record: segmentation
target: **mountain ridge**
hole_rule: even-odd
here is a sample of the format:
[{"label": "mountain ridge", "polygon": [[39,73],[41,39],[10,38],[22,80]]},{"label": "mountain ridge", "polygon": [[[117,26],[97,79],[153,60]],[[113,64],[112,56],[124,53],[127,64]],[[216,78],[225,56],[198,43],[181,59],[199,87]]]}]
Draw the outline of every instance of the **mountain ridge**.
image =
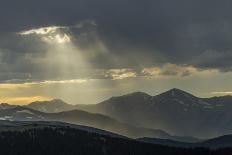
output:
[{"label": "mountain ridge", "polygon": [[66,111],[55,113],[46,113],[31,109],[27,107],[17,106],[18,107],[7,109],[1,109],[0,112],[0,120],[19,121],[58,121],[75,124],[88,126],[93,127],[112,132],[129,137],[133,138],[144,137],[144,136],[155,137],[165,139],[173,139],[181,141],[198,141],[198,139],[192,137],[188,138],[187,138],[176,136],[171,135],[164,131],[157,129],[149,129],[140,127],[132,126],[132,125],[120,122],[108,116],[107,116],[100,114],[95,113],[95,114],[80,110],[76,110]]},{"label": "mountain ridge", "polygon": [[163,139],[151,138],[147,137],[136,139],[139,141],[155,144],[160,145],[175,147],[182,148],[198,148],[196,147],[205,148],[209,148],[214,150],[224,148],[231,148],[232,146],[232,142],[231,144],[232,139],[232,135],[231,134],[229,135],[225,135],[217,137],[210,139],[204,140],[197,142],[183,142],[167,139]]},{"label": "mountain ridge", "polygon": [[[160,129],[172,134],[172,135],[189,136],[201,138],[209,138],[232,133],[232,113],[231,115],[232,107],[232,96],[228,96],[205,98],[197,97],[185,91],[175,88],[174,88],[155,96],[152,96],[146,93],[138,92],[131,93],[121,96],[113,97],[100,103],[92,105],[71,105],[66,103],[61,100],[52,100],[52,102],[46,101],[45,104],[37,104],[37,106],[26,105],[25,107],[28,107],[37,110],[50,113],[66,111],[77,109],[83,110],[92,113],[99,113],[110,117],[120,121],[121,122],[135,126],[152,129]],[[62,102],[63,107],[56,106],[55,101]],[[198,131],[199,127],[203,130]]]},{"label": "mountain ridge", "polygon": [[[226,134],[232,133],[232,125],[228,125],[232,120],[232,97],[223,97],[201,98],[195,96],[187,92],[175,88],[168,91],[155,96],[149,96],[145,97],[145,99],[143,95],[136,95],[134,98],[133,94],[127,95],[111,98],[100,103],[99,104],[87,106],[83,105],[78,107],[79,108],[87,111],[101,113],[115,118],[120,121],[132,124],[136,126],[142,126],[148,128],[155,128],[161,129],[167,131],[172,134],[176,135],[180,135],[184,136],[187,135],[200,138],[210,138]],[[203,130],[198,131],[199,127]]]}]

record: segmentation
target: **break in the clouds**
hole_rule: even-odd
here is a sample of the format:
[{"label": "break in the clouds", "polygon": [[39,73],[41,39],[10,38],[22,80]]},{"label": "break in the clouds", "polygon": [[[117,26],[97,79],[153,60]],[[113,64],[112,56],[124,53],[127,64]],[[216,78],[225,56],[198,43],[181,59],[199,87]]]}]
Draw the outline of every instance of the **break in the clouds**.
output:
[{"label": "break in the clouds", "polygon": [[[153,1],[149,0],[119,0],[115,1],[107,0],[100,0],[96,1],[88,0],[48,0],[32,1],[22,0],[20,1],[5,1],[1,3],[0,10],[0,19],[1,23],[0,30],[0,83],[8,83],[21,84],[25,83],[50,84],[79,83],[76,81],[101,80],[113,80],[113,83],[123,80],[131,80],[129,83],[136,79],[139,83],[143,79],[169,79],[171,82],[173,78],[186,80],[186,78],[201,77],[210,76],[213,84],[213,77],[222,75],[224,79],[229,79],[232,68],[232,37],[231,26],[232,28],[231,8],[232,2],[227,0],[157,0]],[[197,82],[193,78],[192,83]],[[231,91],[224,87],[225,91]],[[132,90],[138,89],[135,86]],[[211,90],[216,92],[221,90]],[[182,84],[176,85],[182,87]]]}]

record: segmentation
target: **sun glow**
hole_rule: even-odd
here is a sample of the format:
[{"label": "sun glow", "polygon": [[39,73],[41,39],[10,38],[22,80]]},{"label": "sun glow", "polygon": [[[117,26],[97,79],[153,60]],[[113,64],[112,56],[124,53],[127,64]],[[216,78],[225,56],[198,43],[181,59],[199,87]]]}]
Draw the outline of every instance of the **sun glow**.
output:
[{"label": "sun glow", "polygon": [[71,42],[71,37],[67,33],[68,28],[63,26],[48,26],[50,27],[46,27],[36,28],[19,32],[18,34],[22,36],[35,35],[36,35],[41,38],[42,41],[51,44],[56,44],[56,43],[60,44],[67,43]]},{"label": "sun glow", "polygon": [[46,36],[41,38],[41,40],[47,43],[52,44],[58,43],[59,44],[67,43],[71,42],[71,37],[69,35],[65,34],[61,35],[62,34],[57,34],[53,36],[53,35]]},{"label": "sun glow", "polygon": [[14,97],[0,98],[0,100],[2,103],[17,104],[15,105],[21,104],[21,105],[30,103],[36,101],[40,101],[51,100],[51,98],[50,97],[42,96],[21,96],[17,97]]},{"label": "sun glow", "polygon": [[47,27],[35,28],[33,29],[22,31],[17,34],[22,35],[29,35],[33,34],[40,35],[45,35],[55,33],[58,31],[56,30],[63,29],[67,29],[67,27],[61,26],[49,26]]},{"label": "sun glow", "polygon": [[[57,26],[53,25],[55,26],[50,26],[30,29],[19,32],[17,34],[23,37],[31,37],[39,38],[46,48],[45,55],[41,58],[39,58],[38,62],[44,62],[39,66],[43,69],[44,77],[45,77],[43,81],[33,81],[28,83],[0,85],[0,88],[9,89],[16,91],[19,91],[19,89],[24,88],[29,90],[35,87],[40,87],[39,90],[40,91],[30,95],[36,96],[40,96],[44,92],[48,92],[53,91],[54,87],[56,87],[56,96],[66,96],[70,94],[70,92],[75,92],[75,87],[71,90],[66,86],[72,84],[78,87],[78,84],[86,83],[89,79],[85,77],[91,72],[92,68],[84,57],[83,54],[84,51],[78,47],[78,45],[73,43],[72,37],[70,34],[70,27],[61,26]],[[14,99],[12,96],[10,101],[13,102],[17,101],[21,103],[27,100],[29,101],[29,98],[27,98],[22,95]],[[31,100],[39,100],[39,97],[35,97]]]}]

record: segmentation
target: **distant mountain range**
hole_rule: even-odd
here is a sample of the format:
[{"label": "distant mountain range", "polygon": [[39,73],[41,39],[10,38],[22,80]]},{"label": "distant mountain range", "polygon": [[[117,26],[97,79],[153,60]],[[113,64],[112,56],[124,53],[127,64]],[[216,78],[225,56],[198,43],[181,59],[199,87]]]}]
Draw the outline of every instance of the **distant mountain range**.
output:
[{"label": "distant mountain range", "polygon": [[173,89],[156,96],[151,96],[147,94],[142,92],[138,92],[122,96],[117,97],[113,97],[101,103],[94,105],[81,105],[77,108],[90,112],[99,113],[110,116],[120,121],[131,124],[137,126],[141,126],[147,128],[160,129],[168,132],[175,135],[180,135],[182,136],[187,135],[195,137],[204,138],[210,138],[226,134],[232,134],[232,96],[217,97],[209,98],[200,98],[192,95],[184,91],[177,89]]},{"label": "distant mountain range", "polygon": [[13,105],[6,103],[1,103],[0,105],[0,109],[7,109],[17,107],[19,105]]},{"label": "distant mountain range", "polygon": [[[27,108],[32,109],[46,113],[56,113],[54,114],[45,114],[50,117],[73,123],[81,122],[79,118],[82,118],[82,124],[85,119],[89,121],[88,123],[84,122],[85,125],[90,125],[112,131],[112,125],[106,126],[100,123],[102,125],[96,125],[96,123],[103,122],[105,121],[95,121],[95,116],[103,117],[112,120],[110,121],[120,123],[120,129],[122,124],[125,125],[134,127],[148,131],[149,134],[151,130],[160,131],[162,130],[171,134],[172,135],[177,135],[182,137],[186,136],[195,137],[206,139],[232,133],[232,96],[228,96],[207,98],[200,98],[179,89],[172,89],[156,96],[151,96],[142,92],[137,92],[117,97],[113,97],[98,104],[92,105],[71,105],[57,99],[56,100],[40,102],[34,102],[24,107]],[[4,112],[4,109],[15,107],[7,104],[2,104],[0,107]],[[138,132],[129,136],[127,132],[122,134],[132,137],[137,137],[143,134],[136,134],[142,132]],[[84,113],[87,115],[81,115],[84,117],[79,117],[76,113]],[[86,114],[84,111],[91,112]],[[119,128],[115,131],[112,132],[118,132]],[[83,110],[81,112],[75,109]],[[91,113],[99,113],[97,114],[89,114]],[[125,132],[128,129],[124,129]]]},{"label": "distant mountain range", "polygon": [[77,108],[73,105],[71,105],[59,99],[53,99],[55,100],[47,101],[39,101],[33,102],[25,106],[31,109],[37,110],[42,112],[51,113],[55,113],[59,112],[73,110]]}]

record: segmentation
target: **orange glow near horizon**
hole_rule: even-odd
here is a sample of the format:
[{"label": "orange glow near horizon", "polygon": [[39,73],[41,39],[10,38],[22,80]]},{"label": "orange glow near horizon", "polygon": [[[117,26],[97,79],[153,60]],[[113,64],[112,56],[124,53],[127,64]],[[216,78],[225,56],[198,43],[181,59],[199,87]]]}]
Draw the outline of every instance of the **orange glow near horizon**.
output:
[{"label": "orange glow near horizon", "polygon": [[51,98],[50,97],[40,96],[23,96],[25,97],[19,96],[21,97],[14,97],[0,98],[0,103],[6,103],[16,105],[25,105],[35,101],[40,101],[51,100]]}]

